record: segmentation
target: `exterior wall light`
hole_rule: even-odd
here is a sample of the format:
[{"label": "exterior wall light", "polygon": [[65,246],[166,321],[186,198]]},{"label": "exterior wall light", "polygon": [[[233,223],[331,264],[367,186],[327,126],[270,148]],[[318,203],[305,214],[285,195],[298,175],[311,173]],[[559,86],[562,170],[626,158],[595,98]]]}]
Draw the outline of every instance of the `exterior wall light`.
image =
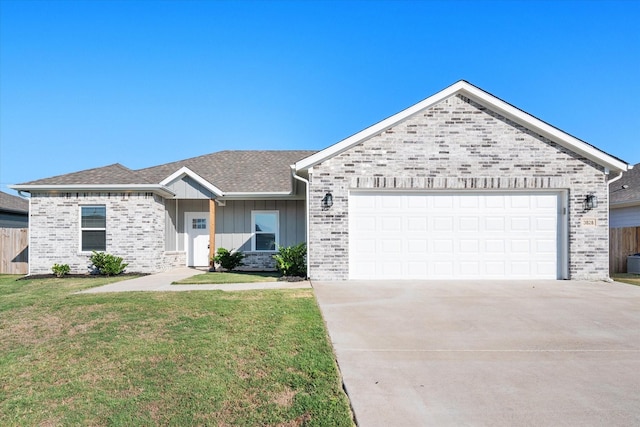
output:
[{"label": "exterior wall light", "polygon": [[327,192],[321,201],[321,205],[323,210],[327,210],[332,207],[333,203],[333,197],[331,193],[332,192]]},{"label": "exterior wall light", "polygon": [[596,196],[592,193],[588,195],[587,195],[585,199],[584,206],[585,204],[585,210],[589,210],[594,209],[598,207],[598,201]]}]

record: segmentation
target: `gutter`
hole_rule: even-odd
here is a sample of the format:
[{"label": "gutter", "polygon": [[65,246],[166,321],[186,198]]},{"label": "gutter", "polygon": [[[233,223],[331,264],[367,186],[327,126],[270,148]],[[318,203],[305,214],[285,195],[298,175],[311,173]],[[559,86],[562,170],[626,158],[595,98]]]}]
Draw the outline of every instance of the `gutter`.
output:
[{"label": "gutter", "polygon": [[8,187],[20,192],[23,191],[30,193],[34,191],[48,191],[64,193],[65,192],[103,191],[118,192],[150,192],[155,193],[164,197],[172,197],[176,195],[163,185],[155,184],[137,185],[139,184],[122,184],[118,185],[106,184],[81,185],[75,184],[70,185],[12,185]]},{"label": "gutter", "polygon": [[307,251],[306,274],[308,280],[310,276],[309,273],[309,243],[310,239],[309,232],[309,217],[310,195],[309,181],[301,176],[297,175],[295,165],[291,165],[292,174],[293,178],[304,183],[305,185],[305,232],[307,244]]}]

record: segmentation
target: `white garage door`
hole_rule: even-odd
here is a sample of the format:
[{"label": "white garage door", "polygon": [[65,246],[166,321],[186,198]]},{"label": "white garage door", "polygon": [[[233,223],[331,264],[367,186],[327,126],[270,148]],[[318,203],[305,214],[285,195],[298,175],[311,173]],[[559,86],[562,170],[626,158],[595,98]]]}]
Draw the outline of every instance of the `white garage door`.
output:
[{"label": "white garage door", "polygon": [[349,199],[349,277],[353,279],[559,279],[558,263],[560,195],[555,193],[440,193],[352,192]]}]

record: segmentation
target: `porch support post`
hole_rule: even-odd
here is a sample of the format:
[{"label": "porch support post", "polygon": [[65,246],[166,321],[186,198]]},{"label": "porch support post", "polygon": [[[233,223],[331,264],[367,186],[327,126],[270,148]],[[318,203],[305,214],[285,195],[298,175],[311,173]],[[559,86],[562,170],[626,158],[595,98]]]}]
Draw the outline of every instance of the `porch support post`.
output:
[{"label": "porch support post", "polygon": [[210,198],[209,203],[209,225],[210,223],[209,232],[209,260],[210,262],[215,253],[215,239],[216,217],[216,204],[214,200]]}]

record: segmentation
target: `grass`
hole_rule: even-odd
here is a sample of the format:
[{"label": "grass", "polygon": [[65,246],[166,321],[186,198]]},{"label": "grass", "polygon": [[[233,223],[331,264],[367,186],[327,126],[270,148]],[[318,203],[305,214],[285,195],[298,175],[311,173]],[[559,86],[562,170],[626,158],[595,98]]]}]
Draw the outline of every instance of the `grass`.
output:
[{"label": "grass", "polygon": [[640,286],[640,275],[638,274],[624,273],[617,273],[612,275],[612,279],[613,279],[618,282],[626,283],[635,285]]},{"label": "grass", "polygon": [[174,284],[222,284],[245,283],[268,282],[273,282],[278,280],[276,279],[282,275],[276,272],[213,272],[211,273],[205,273],[190,277],[189,278],[174,282]]},{"label": "grass", "polygon": [[210,291],[158,293],[72,294],[80,290],[120,280],[116,278],[84,279],[77,278],[16,280],[16,276],[0,276],[0,426],[60,425],[127,426],[180,425],[346,426],[353,425],[346,397],[342,391],[332,352],[320,314],[311,290],[246,291],[241,293]]}]

